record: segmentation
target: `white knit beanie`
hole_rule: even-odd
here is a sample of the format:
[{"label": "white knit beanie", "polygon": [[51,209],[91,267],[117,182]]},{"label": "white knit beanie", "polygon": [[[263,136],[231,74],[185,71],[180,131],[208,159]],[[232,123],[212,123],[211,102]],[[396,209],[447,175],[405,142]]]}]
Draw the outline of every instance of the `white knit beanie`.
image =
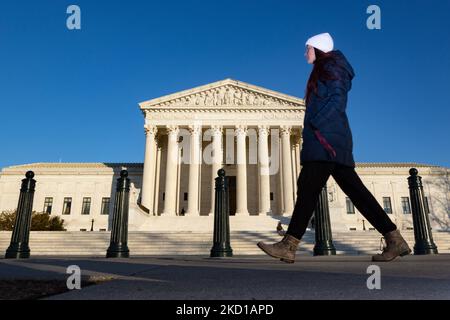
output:
[{"label": "white knit beanie", "polygon": [[333,50],[334,44],[333,40],[330,34],[328,33],[322,33],[312,37],[307,40],[306,45],[309,45],[322,51],[326,53]]}]

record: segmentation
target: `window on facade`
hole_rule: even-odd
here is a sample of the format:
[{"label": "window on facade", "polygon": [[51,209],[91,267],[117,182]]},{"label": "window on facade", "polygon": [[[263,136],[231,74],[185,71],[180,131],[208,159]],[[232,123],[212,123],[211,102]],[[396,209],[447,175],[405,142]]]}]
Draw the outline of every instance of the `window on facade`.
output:
[{"label": "window on facade", "polygon": [[402,210],[404,214],[410,214],[411,212],[410,206],[409,197],[401,197]]},{"label": "window on facade", "polygon": [[71,213],[71,209],[72,199],[71,197],[65,197],[64,199],[63,210],[62,214],[67,215],[69,215]]},{"label": "window on facade", "polygon": [[270,192],[270,200],[273,201],[274,197],[273,192]]},{"label": "window on facade", "polygon": [[355,214],[355,209],[353,204],[349,198],[347,196],[346,198],[346,202],[347,214]]},{"label": "window on facade", "polygon": [[162,200],[165,201],[165,192],[163,192],[162,196]]},{"label": "window on facade", "polygon": [[184,201],[187,201],[188,199],[188,193],[185,192],[184,195]]},{"label": "window on facade", "polygon": [[383,205],[384,211],[388,214],[392,214],[391,198],[389,197],[383,197]]},{"label": "window on facade", "polygon": [[424,197],[424,209],[426,214],[429,214],[430,212],[429,206],[428,197]]},{"label": "window on facade", "polygon": [[43,212],[49,214],[51,214],[52,209],[53,199],[52,197],[45,197]]},{"label": "window on facade", "polygon": [[110,202],[110,198],[109,197],[107,198],[102,198],[101,213],[103,215],[109,215]]},{"label": "window on facade", "polygon": [[90,213],[91,202],[91,198],[89,197],[85,197],[84,199],[83,197],[82,209],[81,214],[84,215],[89,215]]}]

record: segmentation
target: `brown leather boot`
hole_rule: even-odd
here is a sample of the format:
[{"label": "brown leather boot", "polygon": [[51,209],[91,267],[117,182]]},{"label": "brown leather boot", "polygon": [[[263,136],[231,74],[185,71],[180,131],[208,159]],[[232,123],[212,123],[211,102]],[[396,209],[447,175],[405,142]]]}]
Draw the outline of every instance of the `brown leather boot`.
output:
[{"label": "brown leather boot", "polygon": [[300,240],[288,234],[286,234],[281,241],[273,244],[267,244],[260,242],[257,244],[260,249],[270,256],[277,258],[287,263],[294,263],[296,251],[299,244]]},{"label": "brown leather boot", "polygon": [[384,236],[387,245],[383,249],[383,253],[372,256],[372,261],[383,262],[390,261],[394,259],[399,256],[404,256],[410,254],[411,250],[406,242],[397,229],[393,231],[388,233]]}]

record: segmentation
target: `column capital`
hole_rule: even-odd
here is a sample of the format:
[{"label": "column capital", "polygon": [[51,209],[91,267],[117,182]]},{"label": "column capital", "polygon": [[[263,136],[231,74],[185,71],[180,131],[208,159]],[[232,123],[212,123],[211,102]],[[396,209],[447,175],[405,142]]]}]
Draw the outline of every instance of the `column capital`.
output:
[{"label": "column capital", "polygon": [[223,126],[219,125],[211,125],[211,128],[210,126],[213,135],[219,135],[219,134],[221,135],[223,130]]},{"label": "column capital", "polygon": [[258,125],[258,133],[261,135],[268,135],[269,133],[270,126],[268,125]]},{"label": "column capital", "polygon": [[179,127],[175,125],[170,125],[166,126],[167,131],[169,135],[177,135],[179,132]]},{"label": "column capital", "polygon": [[144,131],[146,135],[147,137],[147,135],[151,135],[155,136],[157,134],[158,130],[156,126],[152,125],[150,125],[146,124],[145,126],[144,124]]},{"label": "column capital", "polygon": [[287,135],[289,136],[291,134],[292,128],[291,126],[283,125],[284,126],[280,126],[281,135]]},{"label": "column capital", "polygon": [[197,124],[193,124],[195,125],[190,125],[189,124],[188,129],[191,135],[200,134],[202,129],[202,126]]},{"label": "column capital", "polygon": [[235,136],[245,136],[247,134],[248,130],[247,131],[247,126],[243,125],[236,125],[235,128]]}]

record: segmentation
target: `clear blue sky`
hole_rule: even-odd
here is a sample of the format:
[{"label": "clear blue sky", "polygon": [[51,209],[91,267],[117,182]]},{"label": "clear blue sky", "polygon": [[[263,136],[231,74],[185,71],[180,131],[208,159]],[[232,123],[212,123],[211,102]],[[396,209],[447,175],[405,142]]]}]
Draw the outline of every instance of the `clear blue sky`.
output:
[{"label": "clear blue sky", "polygon": [[[232,78],[303,98],[305,84],[311,68],[303,59],[305,39],[317,33],[330,32],[335,40],[335,47],[344,52],[357,73],[349,96],[348,113],[354,140],[354,153],[356,162],[417,162],[450,167],[450,41],[450,0],[416,1],[353,1],[281,1],[277,0],[179,1],[80,1],[38,1],[2,0],[0,4],[0,102],[1,114],[0,167],[35,162],[142,162],[144,151],[143,117],[138,107],[138,102],[227,78]],[[71,31],[66,28],[66,9],[72,3],[81,7],[81,31]],[[366,26],[366,7],[375,3],[381,7],[381,30],[368,30]]]}]

